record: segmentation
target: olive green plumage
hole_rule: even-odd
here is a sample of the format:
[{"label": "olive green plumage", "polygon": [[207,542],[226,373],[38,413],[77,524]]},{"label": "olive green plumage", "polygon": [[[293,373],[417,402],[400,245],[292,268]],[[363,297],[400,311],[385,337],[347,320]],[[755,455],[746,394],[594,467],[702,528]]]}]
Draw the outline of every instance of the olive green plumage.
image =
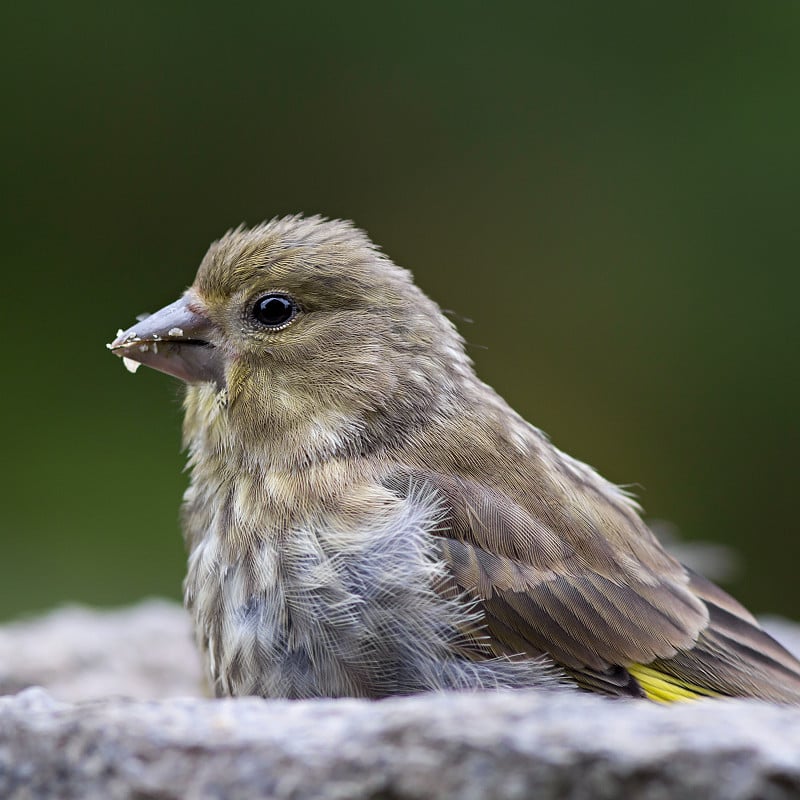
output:
[{"label": "olive green plumage", "polygon": [[184,531],[190,558],[185,594],[217,693],[296,697],[350,695],[376,697],[429,689],[575,685],[602,693],[668,700],[719,694],[800,702],[800,664],[766,634],[740,604],[667,554],[641,519],[636,502],[589,467],[562,453],[475,376],[455,327],[400,269],[348,222],[290,217],[231,232],[212,245],[185,297],[118,336],[113,351],[186,380],[185,437],[192,479],[184,501]]}]

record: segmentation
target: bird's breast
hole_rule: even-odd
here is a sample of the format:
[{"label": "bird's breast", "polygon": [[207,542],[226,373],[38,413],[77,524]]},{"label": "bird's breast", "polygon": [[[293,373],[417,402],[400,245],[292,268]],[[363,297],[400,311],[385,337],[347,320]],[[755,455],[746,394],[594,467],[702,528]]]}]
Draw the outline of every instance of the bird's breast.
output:
[{"label": "bird's breast", "polygon": [[185,496],[185,526],[190,555],[184,594],[218,695],[258,695],[272,697],[356,696],[375,697],[434,688],[442,683],[441,664],[450,658],[459,632],[473,612],[455,599],[445,599],[436,589],[444,576],[436,539],[429,532],[437,525],[439,513],[436,498],[430,494],[396,498],[381,487],[356,486],[342,502],[306,508],[304,514],[282,519],[267,499],[287,489],[276,475],[262,482],[254,475],[241,475],[223,485],[195,480]]}]

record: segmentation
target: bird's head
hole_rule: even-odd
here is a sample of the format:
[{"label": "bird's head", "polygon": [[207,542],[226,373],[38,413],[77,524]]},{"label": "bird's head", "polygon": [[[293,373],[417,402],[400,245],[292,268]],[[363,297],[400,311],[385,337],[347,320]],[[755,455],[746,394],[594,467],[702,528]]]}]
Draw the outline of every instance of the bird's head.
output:
[{"label": "bird's head", "polygon": [[110,346],[115,354],[180,378],[187,383],[187,438],[208,434],[198,429],[214,424],[225,432],[220,439],[229,442],[245,435],[250,442],[291,450],[293,460],[362,453],[401,439],[432,415],[438,415],[471,369],[458,334],[439,308],[414,285],[410,273],[390,262],[363,233],[346,222],[288,216],[248,229],[233,230],[212,245],[200,265],[195,281],[180,299],[119,334]]}]

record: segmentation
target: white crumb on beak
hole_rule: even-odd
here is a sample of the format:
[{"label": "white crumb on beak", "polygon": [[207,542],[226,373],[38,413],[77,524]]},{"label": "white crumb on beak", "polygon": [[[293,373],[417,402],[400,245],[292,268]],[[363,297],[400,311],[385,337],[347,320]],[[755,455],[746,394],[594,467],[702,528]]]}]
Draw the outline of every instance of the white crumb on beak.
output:
[{"label": "white crumb on beak", "polygon": [[118,329],[116,334],[116,338],[119,338],[124,332],[124,330],[120,328],[121,329]]},{"label": "white crumb on beak", "polygon": [[127,357],[123,357],[122,362],[126,369],[131,373],[135,373],[141,365],[141,363]]},{"label": "white crumb on beak", "polygon": [[184,333],[182,328],[177,327],[172,327],[168,332],[167,336],[183,337]]}]

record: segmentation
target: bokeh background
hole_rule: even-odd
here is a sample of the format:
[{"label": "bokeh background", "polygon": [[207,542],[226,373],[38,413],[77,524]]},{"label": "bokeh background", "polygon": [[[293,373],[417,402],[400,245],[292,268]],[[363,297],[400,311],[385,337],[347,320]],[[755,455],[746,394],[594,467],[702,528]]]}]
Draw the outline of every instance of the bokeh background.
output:
[{"label": "bokeh background", "polygon": [[620,483],[633,484],[649,515],[674,522],[684,539],[724,542],[739,552],[743,568],[729,587],[757,612],[777,611],[800,619],[798,520],[800,222],[800,3],[408,3],[76,4],[33,2],[6,4],[0,26],[2,98],[2,436],[0,617],[7,618],[70,601],[115,605],[153,594],[179,596],[184,565],[177,510],[186,481],[179,446],[179,387],[170,378],[142,369],[134,378],[103,347],[117,329],[174,299],[189,282],[209,242],[231,226],[297,211],[354,219],[443,306],[458,313],[480,374],[560,446]]}]

